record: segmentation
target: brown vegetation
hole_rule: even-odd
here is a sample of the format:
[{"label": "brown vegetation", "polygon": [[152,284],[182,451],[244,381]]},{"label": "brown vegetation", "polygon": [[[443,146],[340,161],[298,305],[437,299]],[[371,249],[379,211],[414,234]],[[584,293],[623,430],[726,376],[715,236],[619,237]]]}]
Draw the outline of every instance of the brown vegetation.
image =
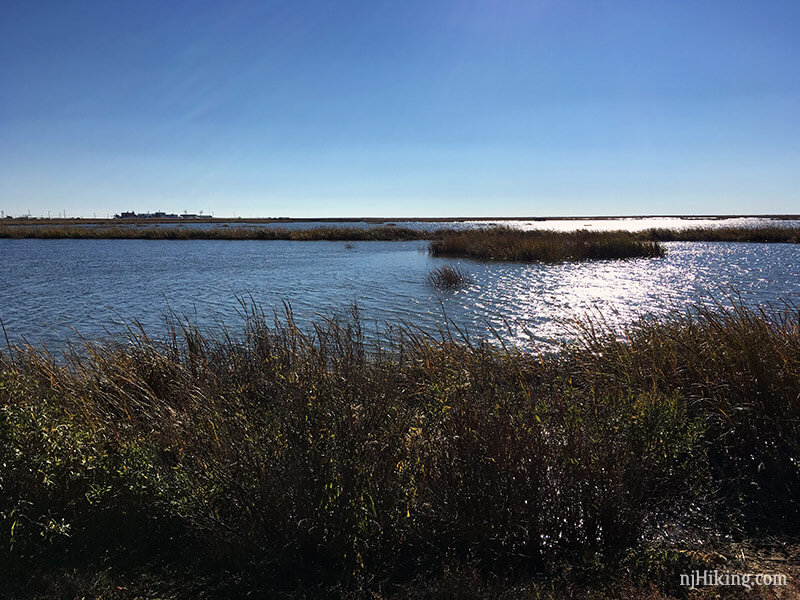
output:
[{"label": "brown vegetation", "polygon": [[[653,582],[664,594],[679,593],[677,573],[707,565],[706,558],[681,546],[714,530],[755,537],[771,532],[797,537],[800,527],[800,314],[793,308],[770,315],[738,306],[702,308],[661,321],[643,320],[620,334],[596,322],[575,322],[580,339],[555,356],[536,356],[402,330],[378,348],[363,341],[357,320],[324,322],[304,333],[288,318],[269,319],[250,306],[243,330],[208,337],[186,322],[176,322],[169,338],[159,341],[133,329],[128,340],[92,344],[61,359],[29,347],[0,354],[0,584],[9,595],[29,595],[51,575],[63,586],[78,569],[113,573],[112,582],[125,581],[126,568],[225,587],[228,597],[285,590],[407,590],[423,579],[448,582],[448,573],[473,573],[475,586],[494,577],[527,583],[547,575],[553,585],[581,586],[622,576]],[[689,534],[665,543],[665,523]],[[61,595],[79,596],[102,578],[76,588]]]}]

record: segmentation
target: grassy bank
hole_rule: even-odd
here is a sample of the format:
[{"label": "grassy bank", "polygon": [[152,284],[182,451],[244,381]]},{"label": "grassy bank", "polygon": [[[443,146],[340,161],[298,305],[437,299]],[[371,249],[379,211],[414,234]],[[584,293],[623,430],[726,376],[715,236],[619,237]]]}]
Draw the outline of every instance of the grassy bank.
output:
[{"label": "grassy bank", "polygon": [[501,227],[474,230],[441,232],[430,244],[430,253],[435,256],[454,256],[488,260],[515,261],[519,262],[606,259],[641,257],[659,257],[664,255],[664,250],[657,242],[643,240],[628,232],[592,232],[584,230],[572,232],[538,231],[524,231]]},{"label": "grassy bank", "polygon": [[247,592],[382,597],[479,597],[497,597],[499,588],[531,591],[509,597],[563,597],[563,589],[586,590],[621,580],[643,598],[681,596],[677,573],[711,564],[714,554],[693,544],[716,530],[754,538],[775,532],[797,540],[800,524],[800,316],[794,309],[774,318],[736,306],[701,310],[660,321],[643,320],[619,337],[596,323],[574,323],[581,339],[554,356],[533,356],[399,330],[378,349],[362,340],[357,320],[323,322],[305,334],[287,317],[271,320],[250,306],[242,330],[206,336],[187,323],[177,323],[166,340],[156,341],[135,330],[121,343],[92,344],[61,361],[34,349],[0,353],[0,582],[8,595],[64,597],[138,589],[131,581],[181,597],[243,597]]},{"label": "grassy bank", "polygon": [[430,234],[407,228],[383,226],[372,227],[328,226],[309,228],[257,227],[242,226],[228,227],[224,226],[203,228],[193,227],[155,227],[119,226],[105,227],[47,226],[36,227],[14,226],[0,227],[0,238],[73,239],[134,239],[157,240],[255,240],[326,241],[396,241],[426,239]]},{"label": "grassy bank", "polygon": [[496,227],[463,231],[441,230],[430,243],[430,251],[433,255],[520,262],[607,259],[663,256],[665,252],[660,242],[684,241],[699,242],[800,243],[800,228],[766,227],[752,228],[723,227],[719,228],[651,229],[639,232],[578,230],[573,232],[560,232],[545,230],[522,231],[511,228]]},{"label": "grassy bank", "polygon": [[753,228],[731,227],[721,227],[719,228],[655,229],[650,229],[639,234],[641,239],[653,241],[700,241],[723,242],[772,243],[800,243],[800,228],[794,227],[761,227]]}]

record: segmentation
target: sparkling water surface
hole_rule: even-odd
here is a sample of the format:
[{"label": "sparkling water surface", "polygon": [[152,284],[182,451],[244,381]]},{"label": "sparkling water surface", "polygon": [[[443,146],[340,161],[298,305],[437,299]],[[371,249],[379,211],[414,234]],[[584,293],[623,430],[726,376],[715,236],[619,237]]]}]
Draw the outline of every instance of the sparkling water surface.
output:
[{"label": "sparkling water surface", "polygon": [[[493,336],[491,330],[524,348],[545,347],[564,336],[563,320],[589,312],[622,326],[645,314],[659,314],[686,309],[700,301],[737,291],[746,303],[763,305],[800,301],[800,245],[686,242],[665,243],[668,254],[663,258],[533,264],[485,262],[429,257],[426,242],[345,242],[0,239],[0,317],[13,344],[24,340],[59,351],[78,333],[90,339],[118,332],[121,320],[137,320],[153,335],[164,331],[164,316],[169,309],[209,327],[219,323],[237,327],[237,297],[249,296],[270,312],[288,301],[301,324],[322,315],[344,314],[355,303],[369,333],[402,323],[433,330],[453,322],[476,338]],[[455,263],[472,275],[473,284],[455,291],[438,291],[425,281],[432,268]]]}]

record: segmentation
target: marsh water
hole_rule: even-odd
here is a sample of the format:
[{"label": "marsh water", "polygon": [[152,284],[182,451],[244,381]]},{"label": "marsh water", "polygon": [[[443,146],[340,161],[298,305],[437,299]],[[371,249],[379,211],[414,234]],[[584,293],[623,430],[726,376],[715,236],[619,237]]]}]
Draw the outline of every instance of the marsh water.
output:
[{"label": "marsh water", "polygon": [[[666,258],[551,264],[494,263],[429,257],[426,242],[353,242],[83,240],[1,239],[0,315],[12,344],[24,340],[60,351],[77,333],[92,339],[120,332],[122,322],[136,320],[154,335],[164,330],[164,316],[170,310],[211,328],[221,323],[236,328],[238,298],[249,297],[269,311],[289,303],[301,324],[322,316],[343,315],[355,304],[369,335],[401,322],[432,331],[453,323],[476,338],[497,336],[526,348],[546,347],[565,336],[563,320],[590,312],[620,326],[646,314],[659,315],[736,292],[747,303],[763,305],[800,300],[800,246],[790,244],[666,243]],[[470,274],[473,282],[460,290],[446,291],[431,287],[425,279],[433,267],[455,263]],[[587,225],[583,222],[562,222],[574,228]],[[604,222],[598,227],[621,228]]]}]

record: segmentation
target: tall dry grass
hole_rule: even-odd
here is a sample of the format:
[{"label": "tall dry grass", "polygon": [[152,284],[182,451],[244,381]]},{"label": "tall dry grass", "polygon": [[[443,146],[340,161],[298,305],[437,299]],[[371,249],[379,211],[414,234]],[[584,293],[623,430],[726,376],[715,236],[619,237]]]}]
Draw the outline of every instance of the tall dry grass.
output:
[{"label": "tall dry grass", "polygon": [[636,257],[662,257],[665,250],[656,242],[640,239],[630,232],[592,232],[584,230],[572,232],[540,231],[523,231],[506,227],[492,227],[492,228],[442,232],[429,246],[430,253],[435,256],[457,256],[477,259],[528,262],[533,261],[552,262],[570,260],[616,259]]},{"label": "tall dry grass", "polygon": [[73,239],[134,239],[157,240],[260,240],[321,241],[396,241],[426,239],[429,235],[424,232],[408,228],[383,226],[369,227],[339,226],[323,226],[308,228],[300,228],[245,226],[230,227],[225,225],[202,228],[198,227],[114,226],[73,226],[44,225],[40,226],[0,226],[0,238]]},{"label": "tall dry grass", "polygon": [[50,569],[161,563],[208,573],[226,573],[263,590],[401,583],[463,565],[483,573],[527,577],[542,573],[601,571],[621,564],[665,522],[678,522],[693,535],[709,527],[751,535],[800,532],[800,314],[791,306],[775,316],[741,306],[707,307],[663,320],[643,320],[621,334],[592,319],[573,323],[581,337],[557,355],[539,356],[400,329],[376,346],[365,341],[357,319],[322,321],[308,331],[298,329],[290,313],[272,318],[246,303],[242,329],[205,334],[185,320],[175,320],[168,338],[156,340],[134,327],[120,342],[89,343],[60,360],[41,350],[25,348],[0,354],[0,537],[1,581],[14,586]]},{"label": "tall dry grass", "polygon": [[800,243],[800,227],[785,227],[763,226],[761,227],[714,227],[674,229],[660,228],[645,230],[639,234],[642,239],[654,241],[709,241],[759,243]]},{"label": "tall dry grass", "polygon": [[[800,228],[771,226],[749,227],[654,228],[638,232],[618,231],[592,231],[584,230],[569,232],[546,230],[525,231],[509,227],[491,227],[471,229],[457,229],[442,227],[426,230],[386,225],[382,226],[360,227],[349,225],[329,225],[301,228],[274,226],[266,227],[256,224],[231,227],[226,223],[215,223],[213,227],[178,226],[168,223],[158,227],[147,221],[132,224],[115,224],[97,223],[82,226],[78,223],[52,224],[0,225],[0,238],[81,239],[176,239],[275,240],[342,240],[346,241],[371,240],[438,240],[444,237],[452,246],[452,252],[460,254],[472,253],[483,258],[501,257],[506,254],[525,257],[525,245],[534,246],[538,243],[563,244],[565,249],[546,251],[539,249],[526,251],[535,256],[569,254],[591,258],[591,253],[568,246],[582,244],[625,244],[631,239],[644,242],[682,241],[713,241],[775,243],[800,243]],[[626,256],[625,250],[619,250],[619,256]]]},{"label": "tall dry grass", "polygon": [[443,266],[435,268],[427,275],[427,282],[432,286],[444,289],[452,289],[467,286],[472,283],[472,278],[469,273],[459,266],[443,265]]}]

